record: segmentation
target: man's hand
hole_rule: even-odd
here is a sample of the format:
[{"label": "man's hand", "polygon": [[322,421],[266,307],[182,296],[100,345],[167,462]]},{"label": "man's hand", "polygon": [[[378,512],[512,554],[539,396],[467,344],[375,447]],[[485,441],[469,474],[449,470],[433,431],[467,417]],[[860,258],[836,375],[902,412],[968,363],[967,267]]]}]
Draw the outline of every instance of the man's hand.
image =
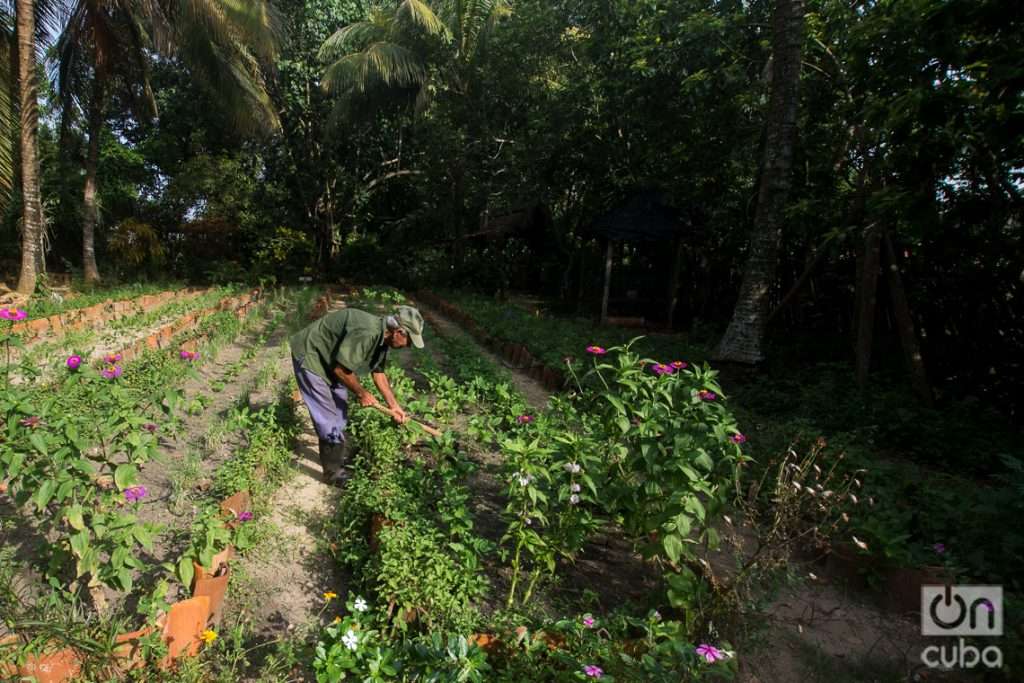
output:
[{"label": "man's hand", "polygon": [[379,406],[380,404],[376,397],[371,393],[367,391],[363,391],[358,397],[360,405],[364,407],[372,407]]},{"label": "man's hand", "polygon": [[396,423],[403,424],[410,419],[403,409],[396,404],[396,405],[391,406],[391,410],[392,416]]}]

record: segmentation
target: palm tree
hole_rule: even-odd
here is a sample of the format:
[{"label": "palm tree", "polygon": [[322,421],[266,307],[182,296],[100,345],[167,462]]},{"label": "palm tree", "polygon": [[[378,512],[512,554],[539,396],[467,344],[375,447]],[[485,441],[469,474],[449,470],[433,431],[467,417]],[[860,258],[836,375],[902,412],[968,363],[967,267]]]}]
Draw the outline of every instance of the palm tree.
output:
[{"label": "palm tree", "polygon": [[[351,24],[342,28],[325,41],[320,51],[320,59],[329,62],[323,77],[323,86],[330,92],[342,95],[362,95],[375,88],[390,89],[415,88],[418,94],[416,107],[421,110],[428,101],[430,89],[424,87],[433,72],[458,94],[465,94],[468,87],[465,69],[475,61],[498,20],[510,12],[507,0],[442,0],[436,13],[425,0],[400,0],[394,8],[373,10],[368,20]],[[422,37],[439,39],[447,47],[448,59],[436,65],[436,70],[430,70],[426,57],[419,48]]]},{"label": "palm tree", "polygon": [[87,109],[89,140],[83,201],[83,270],[87,283],[100,280],[95,257],[95,228],[98,222],[97,198],[99,146],[106,114],[107,98],[115,86],[128,91],[140,111],[155,116],[157,108],[149,82],[149,51],[180,57],[197,76],[213,89],[239,127],[253,132],[278,129],[280,124],[264,85],[262,66],[275,60],[281,35],[281,21],[267,1],[259,0],[243,3],[221,0],[77,0],[58,43],[59,63],[58,89],[65,114]]},{"label": "palm tree", "polygon": [[715,352],[715,358],[753,364],[763,360],[762,345],[767,325],[769,297],[775,278],[782,224],[790,187],[793,150],[795,144],[802,48],[804,39],[804,0],[777,0],[773,23],[773,45],[770,98],[765,126],[765,142],[760,185],[752,235],[749,244],[749,257],[733,317]]},{"label": "palm tree", "polygon": [[43,249],[42,243],[44,226],[39,184],[38,161],[38,112],[36,76],[36,49],[38,42],[38,29],[43,22],[37,22],[37,8],[34,0],[17,0],[15,8],[16,16],[17,54],[18,71],[17,85],[20,119],[20,162],[22,201],[22,259],[21,270],[16,290],[21,294],[30,295],[35,291],[37,276],[42,267]]}]

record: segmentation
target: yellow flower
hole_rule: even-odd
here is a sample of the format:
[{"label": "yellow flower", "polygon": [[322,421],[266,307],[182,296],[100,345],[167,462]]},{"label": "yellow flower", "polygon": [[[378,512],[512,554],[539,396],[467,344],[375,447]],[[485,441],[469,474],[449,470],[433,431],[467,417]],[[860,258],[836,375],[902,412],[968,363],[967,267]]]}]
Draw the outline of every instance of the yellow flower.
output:
[{"label": "yellow flower", "polygon": [[332,623],[336,624],[341,622],[342,620],[340,616],[336,616],[333,621]]},{"label": "yellow flower", "polygon": [[208,629],[202,632],[201,637],[204,642],[208,645],[212,643],[216,640],[218,636],[216,632],[212,630]]},{"label": "yellow flower", "polygon": [[324,599],[329,602],[330,601],[338,597],[336,593],[332,591],[328,591],[323,594]]}]

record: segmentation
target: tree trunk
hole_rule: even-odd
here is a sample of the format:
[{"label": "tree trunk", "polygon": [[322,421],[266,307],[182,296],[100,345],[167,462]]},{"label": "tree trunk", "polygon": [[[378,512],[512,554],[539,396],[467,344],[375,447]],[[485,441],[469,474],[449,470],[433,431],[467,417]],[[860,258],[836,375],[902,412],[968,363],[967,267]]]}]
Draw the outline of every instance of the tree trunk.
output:
[{"label": "tree trunk", "polygon": [[99,153],[104,114],[104,91],[101,76],[97,74],[94,79],[93,95],[89,110],[89,140],[85,168],[86,173],[84,186],[82,227],[83,231],[83,263],[84,279],[86,283],[97,283],[101,280],[96,261],[95,250],[95,232],[98,221],[97,190],[97,181]]},{"label": "tree trunk", "polygon": [[791,183],[791,166],[796,133],[801,57],[804,38],[804,0],[777,0],[773,24],[773,44],[771,92],[766,122],[766,139],[757,207],[749,247],[750,254],[733,317],[715,353],[715,359],[751,363],[761,362],[764,356],[762,348],[769,312],[769,296],[775,277],[783,216]]},{"label": "tree trunk", "polygon": [[897,328],[914,389],[924,404],[929,407],[933,407],[933,394],[928,381],[923,359],[916,337],[913,320],[894,249],[889,234],[885,233],[884,242],[887,263],[885,269],[888,277],[889,289]]},{"label": "tree trunk", "polygon": [[877,286],[879,278],[880,232],[873,224],[867,228],[864,238],[864,245],[859,268],[860,279],[857,284],[857,298],[858,306],[856,322],[856,376],[858,385],[861,389],[865,388],[870,365],[874,325],[877,307]]},{"label": "tree trunk", "polygon": [[38,110],[37,99],[35,49],[35,20],[32,0],[16,0],[20,113],[20,148],[23,214],[21,271],[16,291],[29,296],[35,291],[37,277],[41,269],[42,255],[43,220],[40,196],[37,149]]},{"label": "tree trunk", "polygon": [[610,238],[606,238],[607,242],[605,260],[603,289],[600,318],[600,324],[605,325],[608,319],[608,310],[610,290],[610,282],[612,269],[613,255],[613,242]]}]

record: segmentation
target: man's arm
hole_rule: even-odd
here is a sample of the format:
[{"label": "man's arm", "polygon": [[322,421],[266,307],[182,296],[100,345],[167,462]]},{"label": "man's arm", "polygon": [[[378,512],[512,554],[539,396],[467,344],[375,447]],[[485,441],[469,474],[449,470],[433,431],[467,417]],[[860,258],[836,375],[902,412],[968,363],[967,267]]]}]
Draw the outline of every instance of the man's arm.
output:
[{"label": "man's arm", "polygon": [[379,405],[379,402],[373,394],[363,387],[355,373],[340,365],[335,365],[333,369],[334,373],[337,378],[356,398],[363,407],[371,407],[375,405]]},{"label": "man's arm", "polygon": [[388,378],[384,372],[373,372],[372,375],[373,382],[391,409],[396,422],[403,423],[407,421],[408,417],[398,403],[393,394]]}]

